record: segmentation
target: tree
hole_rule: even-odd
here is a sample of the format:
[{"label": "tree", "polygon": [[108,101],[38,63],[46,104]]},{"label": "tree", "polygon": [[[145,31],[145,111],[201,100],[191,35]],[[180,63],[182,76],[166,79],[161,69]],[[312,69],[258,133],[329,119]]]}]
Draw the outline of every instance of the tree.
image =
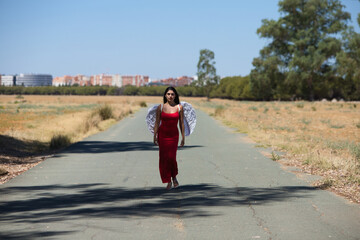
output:
[{"label": "tree", "polygon": [[239,100],[242,99],[252,99],[253,97],[251,94],[250,90],[249,81],[249,76],[242,77],[240,76],[234,76],[232,77],[228,77],[222,78],[219,84],[211,93],[211,97],[227,98]]},{"label": "tree", "polygon": [[281,16],[277,21],[273,20],[262,20],[262,25],[256,32],[263,38],[268,38],[272,40],[260,53],[260,57],[254,59],[253,64],[255,68],[251,73],[251,84],[254,95],[258,97],[269,98],[293,95],[297,97],[303,97],[312,100],[316,97],[320,97],[317,90],[336,75],[335,63],[335,58],[341,47],[340,33],[347,28],[347,22],[350,18],[350,14],[343,11],[343,7],[339,0],[283,0],[279,2],[279,9]]},{"label": "tree", "polygon": [[214,59],[215,55],[213,54],[215,53],[210,50],[206,49],[201,49],[200,51],[200,55],[199,60],[197,66],[197,72],[198,80],[196,81],[196,85],[205,88],[207,98],[210,99],[210,93],[213,87],[218,84],[219,80],[219,76],[216,75],[215,61]]},{"label": "tree", "polygon": [[[344,41],[343,47],[341,52],[339,52],[337,56],[338,72],[343,79],[345,84],[342,84],[342,94],[346,96],[347,98],[351,99],[360,100],[360,33],[356,33],[352,27],[345,31],[343,35]],[[360,12],[357,19],[359,27],[360,25]]]}]

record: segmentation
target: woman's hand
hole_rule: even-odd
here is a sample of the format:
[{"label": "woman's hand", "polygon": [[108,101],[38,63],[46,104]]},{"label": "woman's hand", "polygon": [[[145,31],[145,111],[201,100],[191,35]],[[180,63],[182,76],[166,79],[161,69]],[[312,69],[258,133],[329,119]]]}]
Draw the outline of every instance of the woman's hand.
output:
[{"label": "woman's hand", "polygon": [[183,138],[180,145],[182,148],[185,144],[185,139]]},{"label": "woman's hand", "polygon": [[154,141],[153,139],[154,144],[158,146],[158,140],[157,135],[154,135]]}]

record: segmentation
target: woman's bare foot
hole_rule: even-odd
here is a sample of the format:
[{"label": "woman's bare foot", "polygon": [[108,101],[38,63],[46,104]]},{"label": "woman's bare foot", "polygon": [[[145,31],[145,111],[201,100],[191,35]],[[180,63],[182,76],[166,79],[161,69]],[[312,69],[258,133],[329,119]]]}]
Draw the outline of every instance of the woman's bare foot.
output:
[{"label": "woman's bare foot", "polygon": [[174,189],[175,187],[176,189],[179,185],[179,183],[176,178],[173,178]]},{"label": "woman's bare foot", "polygon": [[167,185],[166,189],[169,190],[172,188],[172,182],[170,181]]}]

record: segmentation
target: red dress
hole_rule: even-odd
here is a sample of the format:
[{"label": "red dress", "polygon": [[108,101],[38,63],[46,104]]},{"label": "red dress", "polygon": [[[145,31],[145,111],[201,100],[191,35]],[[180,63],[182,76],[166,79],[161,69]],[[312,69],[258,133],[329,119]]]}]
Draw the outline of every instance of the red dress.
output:
[{"label": "red dress", "polygon": [[179,135],[178,127],[177,126],[179,118],[179,112],[171,113],[166,113],[162,111],[161,114],[161,124],[159,128],[158,134],[159,154],[159,163],[160,175],[163,183],[167,183],[171,181],[171,177],[175,177],[178,173],[176,158],[177,149],[178,145]]}]

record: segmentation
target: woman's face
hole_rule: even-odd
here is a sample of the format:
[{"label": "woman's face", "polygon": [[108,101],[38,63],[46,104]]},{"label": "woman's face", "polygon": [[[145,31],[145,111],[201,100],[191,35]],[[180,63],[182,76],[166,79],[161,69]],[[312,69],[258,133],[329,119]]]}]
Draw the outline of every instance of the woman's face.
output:
[{"label": "woman's face", "polygon": [[175,98],[175,94],[173,90],[168,90],[170,91],[167,91],[166,95],[165,95],[168,102],[173,102]]}]

